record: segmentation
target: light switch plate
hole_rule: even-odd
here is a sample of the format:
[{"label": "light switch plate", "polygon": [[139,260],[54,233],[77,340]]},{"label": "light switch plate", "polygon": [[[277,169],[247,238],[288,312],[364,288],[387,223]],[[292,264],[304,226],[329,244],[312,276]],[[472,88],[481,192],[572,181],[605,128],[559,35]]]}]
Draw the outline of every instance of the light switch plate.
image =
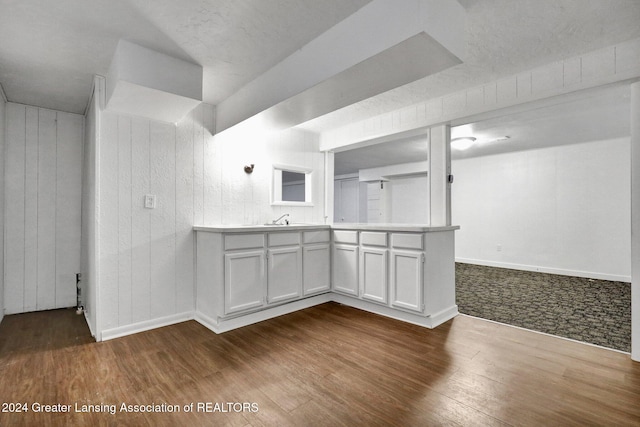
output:
[{"label": "light switch plate", "polygon": [[145,195],[144,200],[144,207],[148,209],[155,209],[156,207],[156,196],[154,195]]}]

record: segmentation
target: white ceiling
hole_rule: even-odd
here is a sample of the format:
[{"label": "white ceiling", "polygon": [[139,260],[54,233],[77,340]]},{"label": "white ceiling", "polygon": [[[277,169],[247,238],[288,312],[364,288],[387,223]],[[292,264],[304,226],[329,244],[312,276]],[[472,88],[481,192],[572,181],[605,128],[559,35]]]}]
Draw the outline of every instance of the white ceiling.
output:
[{"label": "white ceiling", "polygon": [[[106,74],[118,40],[122,38],[160,52],[202,65],[204,69],[203,93],[205,102],[217,104],[322,33],[369,2],[365,0],[106,0],[0,0],[0,81],[10,101],[66,111],[82,113],[87,103],[94,74]],[[490,81],[560,59],[631,39],[640,37],[640,0],[458,0],[467,12],[468,53],[464,63],[305,123],[300,127],[318,132]]]},{"label": "white ceiling", "polygon": [[318,132],[329,128],[334,128],[430,99],[470,88],[562,59],[570,57],[628,40],[640,37],[640,1],[636,0],[458,0],[467,11],[467,33],[468,51],[464,63],[377,96],[310,121],[299,127]]},{"label": "white ceiling", "polygon": [[366,4],[370,0],[153,0],[0,0],[0,81],[10,101],[82,114],[87,104],[94,74],[106,75],[118,41],[122,38],[145,47],[204,66],[203,100],[215,105],[304,45]]},{"label": "white ceiling", "polygon": [[[630,136],[630,90],[628,85],[619,84],[537,102],[503,111],[464,120],[464,123],[453,126],[451,132],[452,138],[468,136],[477,138],[476,143],[473,147],[463,151],[452,149],[452,160],[570,144],[626,137]],[[335,154],[335,175],[354,173],[361,169],[427,160],[427,137],[423,136],[389,142]],[[500,140],[508,136],[506,140]]]}]

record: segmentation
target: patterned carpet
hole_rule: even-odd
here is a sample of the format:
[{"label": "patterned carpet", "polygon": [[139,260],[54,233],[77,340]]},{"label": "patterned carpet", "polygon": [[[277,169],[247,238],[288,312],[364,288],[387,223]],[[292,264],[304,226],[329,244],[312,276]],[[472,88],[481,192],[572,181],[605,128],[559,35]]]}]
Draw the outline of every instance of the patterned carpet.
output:
[{"label": "patterned carpet", "polygon": [[629,283],[590,279],[456,263],[456,296],[459,311],[465,314],[602,346],[628,352],[631,347],[631,288]]}]

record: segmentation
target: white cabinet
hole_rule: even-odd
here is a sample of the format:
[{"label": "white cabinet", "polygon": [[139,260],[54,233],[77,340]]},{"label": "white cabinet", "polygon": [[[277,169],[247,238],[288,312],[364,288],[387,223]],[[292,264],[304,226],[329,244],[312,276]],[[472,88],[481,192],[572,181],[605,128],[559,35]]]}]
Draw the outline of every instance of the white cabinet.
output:
[{"label": "white cabinet", "polygon": [[263,285],[265,281],[265,253],[263,249],[228,253],[224,255],[224,314],[231,314],[257,308],[263,306],[265,301],[265,293]]},{"label": "white cabinet", "polygon": [[326,226],[319,225],[312,227],[237,227],[230,231],[224,227],[198,227],[196,237],[196,319],[216,332],[222,332],[330,300],[433,328],[458,314],[455,302],[454,227],[433,229],[419,226],[391,227],[376,225],[338,227],[333,230]]},{"label": "white cabinet", "polygon": [[267,250],[268,266],[267,289],[267,303],[272,304],[281,302],[301,297],[302,291],[302,250],[300,246],[276,248]]},{"label": "white cabinet", "polygon": [[284,313],[291,304],[305,305],[305,298],[322,300],[321,295],[330,291],[330,233],[328,227],[292,229],[288,227],[274,228],[267,231],[248,230],[228,231],[199,231],[196,236],[197,263],[196,268],[197,293],[196,314],[198,319],[216,330],[236,327],[246,321],[254,321],[265,313],[273,312]]},{"label": "white cabinet", "polygon": [[362,247],[360,258],[360,286],[362,298],[368,300],[380,303],[386,304],[388,300],[388,283],[387,279],[388,249],[382,249]]},{"label": "white cabinet", "polygon": [[330,230],[314,230],[302,232],[303,252],[303,295],[306,296],[323,292],[328,292],[331,288],[331,266],[330,262],[331,258],[330,245]]},{"label": "white cabinet", "polygon": [[378,231],[341,230],[333,230],[333,290],[365,301],[379,304],[396,309],[423,314],[425,313],[425,233],[390,233]]},{"label": "white cabinet", "polygon": [[358,246],[339,244],[333,244],[333,260],[332,267],[333,273],[333,290],[339,292],[354,296],[358,296]]},{"label": "white cabinet", "polygon": [[305,246],[303,249],[303,296],[330,290],[330,247],[328,243]]},{"label": "white cabinet", "polygon": [[423,302],[423,269],[424,255],[422,252],[406,250],[397,250],[395,249],[391,251],[391,282],[390,280],[391,305],[394,307],[420,312],[424,311]]}]

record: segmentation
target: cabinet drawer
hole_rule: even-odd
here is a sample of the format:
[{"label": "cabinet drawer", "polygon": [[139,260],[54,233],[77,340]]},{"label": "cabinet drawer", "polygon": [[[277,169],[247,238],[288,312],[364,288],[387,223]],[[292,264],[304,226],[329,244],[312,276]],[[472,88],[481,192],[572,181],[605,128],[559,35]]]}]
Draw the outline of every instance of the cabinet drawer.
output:
[{"label": "cabinet drawer", "polygon": [[349,230],[334,230],[334,242],[337,243],[358,244],[358,232]]},{"label": "cabinet drawer", "polygon": [[381,232],[361,232],[360,237],[362,245],[375,246],[380,246],[387,247],[387,233]]},{"label": "cabinet drawer", "polygon": [[245,249],[256,248],[260,248],[264,247],[264,234],[234,234],[230,235],[225,235],[224,240],[224,249],[227,250]]},{"label": "cabinet drawer", "polygon": [[300,232],[277,232],[275,233],[269,233],[268,238],[268,243],[270,247],[276,246],[299,245],[300,243]]},{"label": "cabinet drawer", "polygon": [[396,233],[392,233],[391,239],[392,247],[397,248],[401,248],[423,250],[423,234]]},{"label": "cabinet drawer", "polygon": [[303,232],[303,244],[318,243],[325,243],[330,241],[330,237],[329,230],[317,230],[313,231],[309,231]]}]

